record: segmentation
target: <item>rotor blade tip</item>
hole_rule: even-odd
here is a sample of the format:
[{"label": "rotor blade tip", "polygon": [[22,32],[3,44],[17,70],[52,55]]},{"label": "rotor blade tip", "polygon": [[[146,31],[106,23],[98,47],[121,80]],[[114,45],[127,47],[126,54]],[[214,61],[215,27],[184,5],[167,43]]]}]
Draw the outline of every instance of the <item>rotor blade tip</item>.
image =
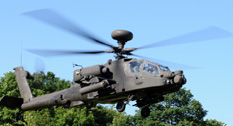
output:
[{"label": "rotor blade tip", "polygon": [[229,37],[233,36],[233,33],[226,30],[222,28],[215,26],[210,26],[210,31],[211,31],[217,35],[222,36],[224,38],[225,37]]}]

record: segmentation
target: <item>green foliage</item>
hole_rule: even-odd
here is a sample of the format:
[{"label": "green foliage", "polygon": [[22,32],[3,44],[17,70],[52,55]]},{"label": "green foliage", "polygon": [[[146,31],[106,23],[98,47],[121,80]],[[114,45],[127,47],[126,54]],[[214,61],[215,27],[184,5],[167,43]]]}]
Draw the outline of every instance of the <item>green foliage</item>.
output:
[{"label": "green foliage", "polygon": [[[203,109],[201,103],[194,99],[193,100],[193,96],[189,90],[182,89],[177,92],[164,96],[165,98],[164,102],[158,103],[150,106],[151,112],[150,116],[146,118],[142,118],[140,114],[140,110],[133,116],[127,115],[124,113],[118,113],[113,107],[109,108],[98,105],[90,111],[86,107],[74,108],[67,108],[59,107],[55,109],[51,108],[33,111],[28,111],[23,113],[24,121],[15,122],[15,115],[20,110],[12,110],[5,107],[0,106],[0,125],[11,126],[19,125],[32,126],[52,126],[56,125],[63,126],[90,126],[88,125],[97,126],[152,126],[167,126],[173,125],[182,126],[194,126],[198,125],[209,126],[225,126],[225,124],[216,120],[203,120],[207,113],[207,111]],[[31,79],[28,80],[32,93],[34,97],[46,94],[64,89],[70,87],[70,82],[61,79],[55,76],[55,74],[51,72],[44,73],[43,71],[39,73],[34,73]],[[4,75],[0,80],[0,97],[6,95],[11,96],[20,97],[19,91],[15,77],[15,75],[12,71]]]},{"label": "green foliage", "polygon": [[32,92],[33,96],[39,96],[53,92],[61,90],[69,87],[70,86],[70,82],[69,81],[61,80],[59,79],[61,78],[55,77],[55,74],[51,72],[47,72],[47,75],[43,74],[45,73],[41,71],[40,73],[35,73],[33,74],[31,79],[28,79],[28,82]]},{"label": "green foliage", "polygon": [[1,88],[0,92],[0,96],[5,96],[3,95],[11,96],[20,97],[19,91],[16,80],[15,75],[13,72],[10,72],[5,74],[4,73],[5,77],[1,77],[0,86],[0,90]]},{"label": "green foliage", "polygon": [[37,125],[42,126],[46,125],[51,126],[57,125],[62,126],[91,126],[89,125],[96,126],[100,126],[111,125],[112,123],[113,118],[115,118],[119,115],[124,115],[121,113],[119,113],[114,110],[107,109],[107,108],[100,105],[99,105],[92,109],[92,111],[88,111],[86,107],[64,109],[63,107],[59,107],[55,109],[52,109],[54,108],[40,110],[27,112],[24,113],[24,119],[27,123],[24,124],[29,126],[33,125]]},{"label": "green foliage", "polygon": [[[187,121],[190,122],[197,124],[199,124],[203,122],[203,119],[204,117],[207,113],[207,111],[203,109],[201,104],[197,101],[191,98],[194,96],[188,91],[184,89],[180,89],[179,91],[168,95],[164,95],[165,101],[157,104],[151,105],[151,107],[150,107],[152,111],[149,117],[144,120],[140,121],[142,122],[138,122],[138,124],[149,125],[166,125],[164,124],[173,125],[178,125],[187,124]],[[142,117],[138,117],[139,119]]]},{"label": "green foliage", "polygon": [[191,90],[185,90],[184,88],[177,91],[177,92],[166,95],[164,95],[164,101],[150,106],[150,108],[152,111],[149,117],[148,117],[144,119],[140,116],[140,112],[139,110],[135,116],[134,115],[136,125],[150,126],[153,125],[160,126],[169,125],[186,126],[197,126],[201,125],[206,126],[204,125],[214,126],[216,125],[221,126],[225,124],[220,122],[216,121],[210,120],[212,121],[206,120],[205,122],[204,117],[206,116],[207,112],[207,111],[203,109],[201,103],[194,99],[193,100],[193,96],[190,91]]},{"label": "green foliage", "polygon": [[220,122],[214,119],[209,119],[211,120],[207,119],[205,123],[206,123],[206,126],[226,126],[226,124],[222,122]]},{"label": "green foliage", "polygon": [[125,115],[121,113],[119,113],[117,117],[116,115],[113,119],[111,126],[130,126],[134,125],[133,118],[133,117],[129,115]]},{"label": "green foliage", "polygon": [[[1,77],[0,86],[0,97],[5,96],[3,95],[11,96],[20,97],[19,90],[17,86],[17,84],[15,80],[15,74],[12,72],[10,72],[5,74],[4,73],[5,77]],[[17,122],[16,124],[15,119],[15,114],[19,111],[17,110],[12,110],[5,107],[0,106],[0,125],[9,125],[20,124],[23,122]]]}]

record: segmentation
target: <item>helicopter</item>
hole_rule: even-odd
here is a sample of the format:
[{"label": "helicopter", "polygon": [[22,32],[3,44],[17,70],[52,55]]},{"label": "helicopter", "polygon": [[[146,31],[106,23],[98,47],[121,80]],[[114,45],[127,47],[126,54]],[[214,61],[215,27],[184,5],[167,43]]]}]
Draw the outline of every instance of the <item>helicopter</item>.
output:
[{"label": "helicopter", "polygon": [[[15,109],[20,109],[20,112],[16,114],[16,120],[21,119],[21,113],[25,111],[34,110],[45,108],[62,106],[69,107],[87,106],[92,107],[99,103],[104,104],[116,104],[116,108],[118,112],[123,112],[125,109],[127,104],[132,101],[136,101],[135,106],[141,108],[141,116],[145,118],[149,116],[151,111],[150,111],[149,106],[159,102],[164,101],[164,95],[178,91],[187,81],[182,70],[171,71],[168,66],[152,62],[145,59],[140,59],[130,58],[126,56],[141,56],[131,53],[136,50],[160,46],[187,43],[199,41],[230,37],[232,34],[222,29],[216,27],[212,27],[167,40],[154,43],[137,48],[124,48],[125,44],[133,38],[132,32],[125,30],[114,30],[111,35],[114,40],[117,40],[118,46],[113,46],[113,45],[98,39],[88,33],[56,12],[49,9],[43,9],[25,13],[23,14],[57,27],[66,31],[83,37],[95,43],[111,48],[110,50],[84,51],[56,50],[26,50],[32,53],[43,56],[46,55],[92,54],[111,53],[115,54],[115,60],[109,60],[104,64],[91,66],[74,70],[73,77],[73,81],[71,84],[70,88],[59,91],[41,96],[33,97],[27,80],[30,76],[29,72],[24,70],[22,66],[14,68],[21,98],[17,98],[12,96],[4,96],[0,101],[0,105]],[[186,42],[187,38],[192,38],[191,41]]]}]

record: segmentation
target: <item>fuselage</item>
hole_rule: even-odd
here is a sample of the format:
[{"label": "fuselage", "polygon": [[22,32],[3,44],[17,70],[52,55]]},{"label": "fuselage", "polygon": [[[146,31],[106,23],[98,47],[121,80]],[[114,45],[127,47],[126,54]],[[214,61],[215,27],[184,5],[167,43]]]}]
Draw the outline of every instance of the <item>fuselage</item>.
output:
[{"label": "fuselage", "polygon": [[[95,76],[84,76],[73,84],[71,84],[71,87],[67,89],[49,94],[31,99],[29,102],[22,104],[21,109],[25,111],[34,109],[50,107],[54,106],[67,105],[71,107],[75,107],[83,105],[102,103],[104,104],[108,103],[110,104],[126,100],[129,96],[133,96],[131,100],[135,100],[148,97],[154,97],[161,96],[165,94],[177,91],[186,81],[182,71],[171,72],[167,67],[144,60],[131,59],[123,58],[118,60],[112,61],[110,60],[105,64],[100,67],[102,71],[98,73],[97,67],[89,67],[88,71],[94,72]],[[74,76],[79,75],[83,72],[85,72],[85,68],[74,71]],[[107,86],[101,87],[103,80],[109,82]],[[107,68],[107,75],[100,75],[100,73]],[[87,93],[82,93],[84,92],[84,88]],[[100,86],[96,85],[99,84]],[[97,76],[99,74],[100,76]]]}]

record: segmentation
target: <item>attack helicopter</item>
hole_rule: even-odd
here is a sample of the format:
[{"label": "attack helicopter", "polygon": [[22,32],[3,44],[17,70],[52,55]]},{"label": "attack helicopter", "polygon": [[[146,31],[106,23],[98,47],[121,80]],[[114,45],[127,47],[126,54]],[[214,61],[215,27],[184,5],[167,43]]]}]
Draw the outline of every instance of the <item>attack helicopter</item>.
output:
[{"label": "attack helicopter", "polygon": [[[180,44],[200,41],[214,39],[223,38],[232,36],[232,34],[222,29],[216,27],[212,27],[167,40],[154,43],[137,48],[124,48],[125,44],[133,38],[132,32],[125,30],[114,30],[111,35],[114,40],[117,40],[118,46],[113,46],[113,45],[98,39],[94,37],[84,30],[79,27],[56,12],[48,9],[43,9],[25,13],[23,14],[28,16],[47,23],[76,35],[81,36],[95,43],[111,48],[110,50],[84,51],[56,50],[26,50],[32,53],[43,56],[48,55],[58,55],[81,54],[90,54],[111,53],[115,54],[115,60],[108,60],[105,64],[86,67],[74,70],[73,77],[73,81],[70,88],[37,97],[33,97],[27,80],[30,76],[30,73],[24,70],[23,67],[18,67],[14,68],[21,98],[17,98],[12,96],[5,96],[0,100],[0,105],[6,106],[13,109],[20,109],[20,112],[16,116],[16,120],[20,119],[21,112],[31,110],[35,110],[43,108],[63,106],[70,107],[88,106],[91,107],[99,103],[104,104],[113,104],[117,103],[116,108],[118,112],[123,112],[130,101],[136,101],[135,106],[141,108],[141,117],[148,117],[150,114],[149,105],[163,101],[164,99],[163,95],[178,91],[187,81],[182,70],[172,71],[167,66],[149,61],[150,60],[142,59],[128,58],[128,56],[139,56],[131,53],[136,50],[167,45]],[[192,37],[192,41],[188,39]]]}]

